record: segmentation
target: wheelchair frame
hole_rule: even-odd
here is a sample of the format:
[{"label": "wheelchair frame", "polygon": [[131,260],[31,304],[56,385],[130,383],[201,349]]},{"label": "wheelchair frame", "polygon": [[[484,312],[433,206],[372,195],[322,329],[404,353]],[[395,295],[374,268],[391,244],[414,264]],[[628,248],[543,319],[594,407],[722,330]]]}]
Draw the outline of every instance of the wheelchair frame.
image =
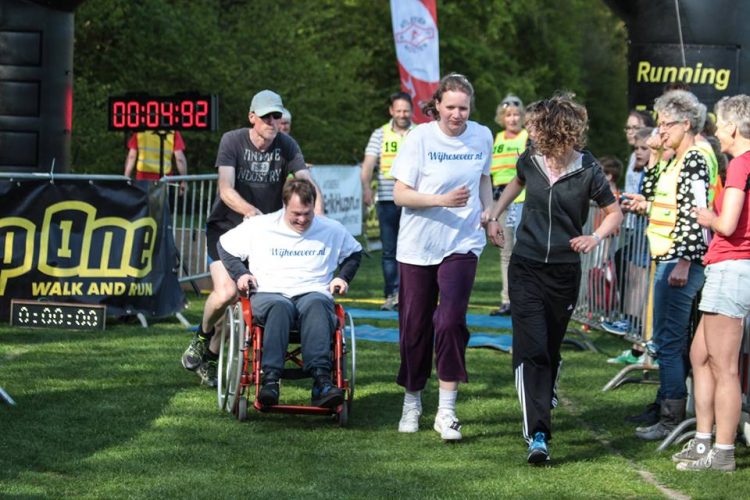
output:
[{"label": "wheelchair frame", "polygon": [[[334,305],[337,324],[332,339],[332,382],[344,392],[344,402],[335,408],[330,408],[302,405],[284,405],[262,406],[258,400],[262,377],[261,370],[262,358],[263,328],[253,322],[250,298],[242,297],[239,302],[227,308],[226,312],[219,357],[217,393],[218,407],[236,416],[239,421],[247,420],[251,394],[253,399],[252,406],[257,410],[263,412],[324,415],[331,415],[342,427],[347,425],[354,394],[356,366],[356,347],[353,318],[338,304]],[[302,361],[300,357],[301,346],[288,348],[284,362],[291,361],[297,368],[285,368],[281,380],[305,378],[301,373]]]}]

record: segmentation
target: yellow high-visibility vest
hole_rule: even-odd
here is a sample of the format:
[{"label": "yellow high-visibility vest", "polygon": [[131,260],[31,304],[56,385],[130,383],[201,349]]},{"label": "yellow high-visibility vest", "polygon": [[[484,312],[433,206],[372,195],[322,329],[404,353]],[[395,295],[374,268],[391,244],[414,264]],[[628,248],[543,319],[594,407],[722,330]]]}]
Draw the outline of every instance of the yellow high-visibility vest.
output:
[{"label": "yellow high-visibility vest", "polygon": [[709,188],[708,205],[709,208],[713,207],[713,201],[723,187],[718,171],[718,161],[714,151],[710,143],[701,141],[702,142],[696,142],[695,147],[698,148],[706,160],[708,165],[709,183],[710,184]]},{"label": "yellow high-visibility vest", "polygon": [[390,173],[391,168],[403,140],[406,136],[416,125],[412,124],[405,134],[401,135],[392,130],[391,121],[382,126],[383,134],[383,138],[381,143],[381,147],[379,165],[380,175],[385,178],[391,178]]},{"label": "yellow high-visibility vest", "polygon": [[[164,135],[164,141],[163,152],[161,148],[161,140],[160,135],[152,131],[147,131],[137,133],[138,151],[138,157],[135,169],[139,172],[152,173],[166,175],[171,171],[172,166],[171,162],[173,153],[175,133],[169,132]],[[163,173],[160,169],[163,164]]]},{"label": "yellow high-visibility vest", "polygon": [[[497,134],[493,148],[493,154],[490,172],[494,186],[499,186],[507,184],[516,176],[516,163],[519,156],[525,151],[528,140],[528,132],[523,128],[514,138],[506,138],[506,132],[502,131]],[[523,202],[525,198],[525,190],[523,190],[516,199],[515,201],[519,203]]]},{"label": "yellow high-visibility vest", "polygon": [[649,214],[649,221],[646,232],[651,255],[655,257],[666,255],[672,247],[674,243],[673,231],[676,225],[678,214],[677,193],[679,176],[684,166],[685,155],[690,151],[697,151],[702,154],[702,150],[694,146],[687,150],[682,157],[663,166],[654,168],[661,168]]}]

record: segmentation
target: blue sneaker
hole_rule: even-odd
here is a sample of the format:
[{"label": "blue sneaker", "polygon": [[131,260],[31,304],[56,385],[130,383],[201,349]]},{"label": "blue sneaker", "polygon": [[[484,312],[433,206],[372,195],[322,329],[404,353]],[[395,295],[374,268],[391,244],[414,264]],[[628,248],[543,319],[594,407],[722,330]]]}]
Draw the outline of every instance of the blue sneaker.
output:
[{"label": "blue sneaker", "polygon": [[644,359],[643,355],[637,357],[633,354],[631,349],[624,350],[620,355],[615,357],[607,359],[607,363],[612,364],[623,364],[627,365],[638,364]]},{"label": "blue sneaker", "polygon": [[527,461],[531,464],[538,464],[550,460],[547,443],[547,438],[545,432],[536,432],[530,445],[529,444]]},{"label": "blue sneaker", "polygon": [[329,408],[334,408],[340,405],[344,402],[344,395],[342,390],[334,385],[331,380],[330,372],[322,370],[316,370],[313,375],[314,379],[311,395],[311,404],[314,406]]},{"label": "blue sneaker", "polygon": [[617,320],[619,321],[607,322],[601,322],[601,328],[605,331],[614,335],[623,336],[629,333],[631,328],[629,320]]}]

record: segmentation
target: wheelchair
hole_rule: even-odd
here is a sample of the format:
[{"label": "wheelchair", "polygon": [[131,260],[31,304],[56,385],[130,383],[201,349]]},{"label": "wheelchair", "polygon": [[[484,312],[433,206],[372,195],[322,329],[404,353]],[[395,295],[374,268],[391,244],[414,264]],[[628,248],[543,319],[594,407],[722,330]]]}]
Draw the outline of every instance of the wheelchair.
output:
[{"label": "wheelchair", "polygon": [[[239,301],[226,309],[224,330],[220,347],[218,370],[217,397],[219,409],[232,413],[240,422],[248,419],[248,407],[252,405],[257,411],[279,413],[329,415],[342,427],[347,425],[354,395],[356,364],[356,347],[353,318],[339,304],[335,304],[336,327],[332,339],[331,351],[333,384],[344,392],[344,402],[336,408],[327,408],[312,406],[279,404],[271,406],[262,406],[258,400],[261,384],[262,351],[264,330],[262,326],[254,323],[250,298],[242,296]],[[285,356],[285,364],[294,366],[285,368],[280,381],[308,378],[302,369],[301,349],[298,330],[291,330],[288,350]]]}]

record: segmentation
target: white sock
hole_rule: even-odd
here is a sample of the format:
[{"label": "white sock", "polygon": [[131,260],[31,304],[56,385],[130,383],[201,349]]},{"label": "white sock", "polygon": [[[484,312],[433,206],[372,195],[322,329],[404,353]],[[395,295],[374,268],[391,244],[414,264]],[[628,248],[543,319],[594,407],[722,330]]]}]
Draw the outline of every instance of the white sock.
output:
[{"label": "white sock", "polygon": [[712,436],[712,433],[706,433],[696,432],[694,437],[697,439],[702,440],[711,440]]},{"label": "white sock", "polygon": [[410,391],[406,390],[404,398],[404,407],[415,407],[421,410],[422,406],[421,401],[421,391]]},{"label": "white sock", "polygon": [[438,413],[447,413],[455,416],[455,409],[458,390],[445,390],[441,388],[439,390],[439,398]]},{"label": "white sock", "polygon": [[721,444],[715,443],[714,446],[716,449],[723,450],[734,450],[736,445],[732,444]]}]

